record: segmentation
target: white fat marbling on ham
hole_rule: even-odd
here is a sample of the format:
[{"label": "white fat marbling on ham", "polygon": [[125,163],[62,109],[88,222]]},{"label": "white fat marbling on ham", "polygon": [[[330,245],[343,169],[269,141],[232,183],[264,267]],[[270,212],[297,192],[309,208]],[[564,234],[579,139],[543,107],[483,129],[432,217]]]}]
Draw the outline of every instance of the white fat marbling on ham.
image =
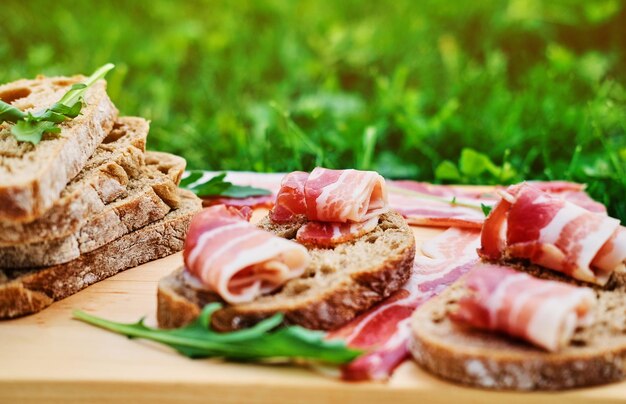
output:
[{"label": "white fat marbling on ham", "polygon": [[618,220],[601,213],[592,212],[542,191],[526,183],[510,187],[501,193],[503,198],[492,210],[483,227],[481,247],[478,251],[483,258],[493,260],[500,260],[504,258],[527,259],[533,263],[564,273],[577,279],[602,285],[608,281],[612,272],[621,267],[626,259],[626,238]]},{"label": "white fat marbling on ham", "polygon": [[233,304],[251,301],[261,295],[275,290],[289,280],[301,276],[310,259],[306,248],[299,244],[276,236],[260,229],[247,222],[244,216],[238,210],[217,204],[200,212],[192,219],[185,242],[184,253],[185,266],[188,278],[192,277],[206,289],[216,292],[226,301]]},{"label": "white fat marbling on ham", "polygon": [[485,263],[477,263],[464,280],[466,291],[465,295],[459,300],[457,310],[449,313],[452,320],[478,328],[505,333],[524,340],[550,351],[557,351],[569,343],[577,327],[589,326],[593,322],[592,309],[597,302],[596,294],[590,288],[578,287],[560,282],[539,279],[503,266]]},{"label": "white fat marbling on ham", "polygon": [[278,223],[288,223],[299,215],[305,215],[309,222],[299,230],[297,238],[302,243],[328,247],[351,240],[373,230],[376,226],[379,216],[389,210],[387,202],[387,193],[384,179],[377,172],[352,170],[333,170],[317,167],[310,174],[303,172],[293,172],[283,178],[274,207],[270,213],[271,220]]},{"label": "white fat marbling on ham", "polygon": [[402,289],[337,330],[330,333],[327,338],[342,338],[352,347],[366,350],[365,354],[342,368],[342,378],[348,380],[386,380],[398,365],[408,358],[408,343],[410,336],[410,317],[415,308],[442,291],[467,271],[478,259],[476,252],[479,242],[479,232],[475,230],[465,230],[452,228],[422,244],[421,253],[416,254],[412,276]]}]

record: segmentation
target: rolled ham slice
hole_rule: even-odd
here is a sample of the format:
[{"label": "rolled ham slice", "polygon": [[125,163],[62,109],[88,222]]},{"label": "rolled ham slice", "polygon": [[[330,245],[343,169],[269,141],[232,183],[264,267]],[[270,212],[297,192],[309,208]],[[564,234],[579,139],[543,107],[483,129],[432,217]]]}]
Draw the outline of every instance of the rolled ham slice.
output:
[{"label": "rolled ham slice", "polygon": [[593,320],[591,311],[597,301],[596,295],[590,288],[574,286],[560,282],[538,279],[524,273],[498,265],[483,263],[478,263],[467,276],[465,282],[467,294],[458,301],[458,309],[450,314],[452,320],[482,329],[502,332],[525,340],[549,351],[557,351],[569,343],[577,327],[590,326]]},{"label": "rolled ham slice", "polygon": [[510,187],[501,193],[502,199],[492,210],[483,227],[479,255],[485,259],[498,260],[511,258],[526,259],[535,264],[561,272],[580,280],[601,285],[606,283],[613,271],[623,269],[626,258],[626,234],[625,229],[618,220],[601,213],[595,213],[542,191],[526,183]]},{"label": "rolled ham slice", "polygon": [[380,215],[388,211],[387,194],[384,178],[375,172],[371,171],[345,170],[333,170],[317,167],[309,174],[305,172],[293,172],[284,176],[274,207],[270,213],[270,220],[279,223],[287,223],[299,215],[305,215],[308,221],[297,233],[297,239],[300,243],[324,247],[329,247],[352,240],[375,229]]},{"label": "rolled ham slice", "polygon": [[291,221],[296,215],[305,215],[307,211],[304,192],[306,182],[309,176],[306,172],[296,171],[285,175],[282,181],[280,189],[276,198],[276,202],[273,208],[270,212],[270,219],[277,223],[285,223]]},{"label": "rolled ham slice", "polygon": [[184,247],[184,259],[187,272],[204,287],[219,294],[228,303],[234,304],[252,301],[257,297],[275,290],[289,280],[301,276],[309,262],[309,256],[306,248],[299,244],[279,237],[257,228],[248,222],[246,217],[234,208],[229,208],[223,205],[217,205],[205,209],[193,218],[190,225]]},{"label": "rolled ham slice", "polygon": [[349,222],[356,223],[363,222],[388,211],[387,194],[384,177],[373,171],[343,170],[333,170],[317,167],[312,171],[307,180],[304,188],[308,220],[345,223]]}]

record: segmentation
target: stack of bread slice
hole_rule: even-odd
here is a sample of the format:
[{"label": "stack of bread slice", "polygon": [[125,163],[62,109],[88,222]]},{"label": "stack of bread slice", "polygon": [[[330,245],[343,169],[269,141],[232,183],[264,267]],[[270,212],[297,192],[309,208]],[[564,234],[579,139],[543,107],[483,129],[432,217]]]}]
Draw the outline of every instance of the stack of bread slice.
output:
[{"label": "stack of bread slice", "polygon": [[[192,193],[177,188],[185,167],[185,159],[167,153],[147,152],[145,148],[150,123],[139,117],[118,117],[118,112],[106,93],[106,84],[102,79],[86,91],[80,116],[60,124],[60,134],[46,134],[38,144],[19,142],[13,137],[8,123],[0,123],[0,318],[10,318],[36,312],[94,283],[121,271],[181,250],[190,219],[201,207],[201,201]],[[0,99],[24,111],[39,111],[55,103],[76,83],[81,83],[83,76],[21,80],[0,86]]]}]

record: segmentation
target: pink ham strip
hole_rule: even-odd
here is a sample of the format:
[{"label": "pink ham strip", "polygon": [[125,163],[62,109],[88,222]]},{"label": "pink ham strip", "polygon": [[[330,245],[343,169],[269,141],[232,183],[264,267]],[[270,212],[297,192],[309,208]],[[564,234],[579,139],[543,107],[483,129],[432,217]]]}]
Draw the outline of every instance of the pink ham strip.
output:
[{"label": "pink ham strip", "polygon": [[475,265],[465,279],[467,294],[459,300],[457,311],[449,314],[452,320],[482,329],[503,332],[515,337],[521,338],[549,351],[556,351],[568,344],[577,326],[591,325],[591,310],[597,300],[594,292],[590,288],[578,287],[556,281],[542,280],[503,266],[480,262]]},{"label": "pink ham strip", "polygon": [[310,174],[306,181],[304,188],[305,200],[308,219],[314,221],[335,222],[344,223],[348,222],[357,223],[365,221],[388,211],[387,194],[384,178],[374,171],[344,170],[331,170],[320,167],[316,167]]},{"label": "pink ham strip", "polygon": [[226,301],[233,304],[251,301],[263,294],[273,291],[289,280],[300,276],[308,264],[309,258],[306,248],[301,245],[266,232],[247,222],[246,218],[235,209],[220,204],[200,211],[191,221],[184,248],[184,258],[187,275],[204,287],[217,293]]},{"label": "pink ham strip", "polygon": [[280,190],[278,192],[275,205],[269,214],[272,221],[279,223],[286,223],[292,220],[296,215],[305,215],[307,211],[305,196],[305,187],[309,174],[305,172],[295,171],[284,176],[281,182]]},{"label": "pink ham strip", "polygon": [[296,171],[286,175],[283,179],[276,199],[276,203],[269,215],[271,220],[278,223],[289,222],[299,215],[304,215],[309,221],[297,232],[297,240],[304,244],[328,247],[351,240],[372,231],[377,225],[379,215],[388,211],[386,187],[384,179],[376,173],[371,171],[345,170],[333,170],[317,167],[310,174]]},{"label": "pink ham strip", "polygon": [[[424,226],[447,227],[451,226],[467,228],[480,228],[486,217],[480,209],[474,209],[445,202],[424,199],[394,191],[395,187],[420,193],[444,198],[449,201],[470,202],[478,206],[483,205],[492,206],[501,199],[496,191],[506,189],[502,187],[496,187],[494,191],[487,192],[450,185],[439,185],[413,181],[390,181],[389,200],[390,208],[402,214],[410,224]],[[584,191],[584,185],[565,181],[535,181],[531,183],[534,187],[549,193],[561,199],[567,200],[590,211],[602,213],[607,211],[604,206],[590,198]]]},{"label": "pink ham strip", "polygon": [[422,245],[422,254],[416,255],[412,276],[404,287],[386,300],[372,308],[341,328],[329,334],[329,338],[344,338],[351,347],[367,350],[369,352],[342,368],[342,378],[346,380],[383,380],[389,378],[396,367],[409,357],[407,344],[410,336],[409,324],[410,316],[416,307],[442,291],[473,266],[478,258],[476,252],[479,240],[479,232],[474,230],[466,230],[451,228]]},{"label": "pink ham strip", "polygon": [[373,231],[378,224],[378,215],[363,222],[357,223],[349,223],[317,222],[319,221],[308,222],[298,230],[296,237],[297,242],[307,245],[313,245],[321,247],[331,247],[351,240]]},{"label": "pink ham strip", "polygon": [[482,235],[482,245],[479,253],[483,258],[497,260],[504,258],[528,259],[533,263],[564,273],[580,280],[600,284],[606,283],[612,272],[622,266],[626,258],[626,238],[618,220],[601,213],[594,213],[544,192],[524,182],[501,192],[504,199],[494,208],[486,221]]},{"label": "pink ham strip", "polygon": [[425,226],[446,227],[450,226],[480,229],[485,218],[484,213],[480,210],[434,200],[429,200],[394,191],[394,187],[423,194],[444,198],[448,201],[468,201],[478,206],[482,203],[488,206],[494,205],[499,198],[496,193],[472,190],[448,185],[438,185],[413,181],[400,180],[390,182],[389,200],[390,208],[398,212],[404,216],[409,224]]}]

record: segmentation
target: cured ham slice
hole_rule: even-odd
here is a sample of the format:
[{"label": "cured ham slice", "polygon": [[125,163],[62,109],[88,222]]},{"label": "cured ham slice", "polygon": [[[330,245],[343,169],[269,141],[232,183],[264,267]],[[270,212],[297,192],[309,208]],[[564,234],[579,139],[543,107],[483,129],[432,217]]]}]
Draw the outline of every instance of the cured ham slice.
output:
[{"label": "cured ham slice", "polygon": [[590,325],[592,321],[591,309],[597,301],[595,293],[589,288],[574,286],[560,282],[539,279],[503,266],[485,263],[478,263],[467,276],[465,282],[467,294],[458,301],[458,309],[450,314],[452,320],[482,329],[503,332],[530,342],[549,351],[556,351],[568,344],[576,328]]},{"label": "cured ham slice", "polygon": [[623,267],[626,256],[626,235],[618,220],[599,213],[594,213],[544,192],[524,182],[501,192],[503,198],[492,211],[487,219],[483,228],[479,253],[483,258],[494,260],[513,258],[530,260],[532,263],[564,273],[577,279],[602,285],[607,282],[612,272]]},{"label": "cured ham slice", "polygon": [[290,279],[301,276],[309,261],[307,249],[299,244],[276,236],[268,232],[259,229],[247,221],[247,217],[236,209],[218,205],[203,210],[192,219],[185,242],[184,259],[187,273],[205,287],[217,293],[226,301],[233,304],[252,301],[258,296],[273,291]]},{"label": "cured ham slice", "polygon": [[384,178],[377,173],[372,171],[342,170],[333,170],[317,167],[312,171],[307,180],[304,189],[308,220],[344,223],[348,222],[357,223],[365,221],[388,211],[387,196]]},{"label": "cured ham slice", "polygon": [[206,207],[217,205],[222,205],[231,206],[237,208],[247,207],[252,208],[271,208],[274,204],[275,195],[262,195],[260,196],[254,196],[243,198],[214,197],[202,197],[203,206]]},{"label": "cured ham slice", "polygon": [[343,243],[373,231],[378,226],[378,215],[363,222],[355,223],[317,222],[319,221],[308,222],[299,229],[296,236],[297,241],[303,244],[320,246],[321,247],[331,247],[338,244]]},{"label": "cured ham slice", "polygon": [[[390,208],[402,214],[410,224],[426,226],[445,227],[480,228],[486,219],[480,205],[491,207],[501,199],[497,191],[506,189],[500,186],[493,189],[477,187],[464,187],[449,185],[439,185],[420,182],[402,180],[404,181],[389,181],[389,200]],[[607,211],[604,205],[593,200],[584,190],[584,185],[565,181],[536,181],[530,183],[535,187],[561,199],[567,200],[590,211],[602,213]]]},{"label": "cured ham slice", "polygon": [[276,202],[274,207],[270,212],[270,219],[275,222],[280,223],[285,223],[291,221],[296,215],[305,215],[307,211],[305,197],[305,185],[308,178],[309,174],[305,172],[296,171],[288,174],[282,180],[280,189],[276,198]]},{"label": "cured ham slice", "polygon": [[399,291],[342,327],[329,334],[328,339],[341,338],[346,340],[349,346],[367,351],[368,352],[341,369],[343,380],[383,380],[389,378],[396,367],[409,357],[408,344],[410,336],[410,317],[415,308],[442,291],[470,269],[479,260],[476,251],[480,237],[478,231],[451,228],[434,238],[425,242],[421,248],[423,254],[416,254],[413,272],[407,284]]},{"label": "cured ham slice", "polygon": [[376,227],[379,215],[388,212],[387,195],[384,178],[375,172],[352,170],[333,170],[317,167],[310,174],[303,172],[293,172],[284,177],[274,207],[270,213],[270,219],[278,223],[289,222],[299,215],[305,215],[308,221],[297,233],[297,240],[305,244],[313,244],[323,247],[330,247],[353,239],[371,231]]}]

